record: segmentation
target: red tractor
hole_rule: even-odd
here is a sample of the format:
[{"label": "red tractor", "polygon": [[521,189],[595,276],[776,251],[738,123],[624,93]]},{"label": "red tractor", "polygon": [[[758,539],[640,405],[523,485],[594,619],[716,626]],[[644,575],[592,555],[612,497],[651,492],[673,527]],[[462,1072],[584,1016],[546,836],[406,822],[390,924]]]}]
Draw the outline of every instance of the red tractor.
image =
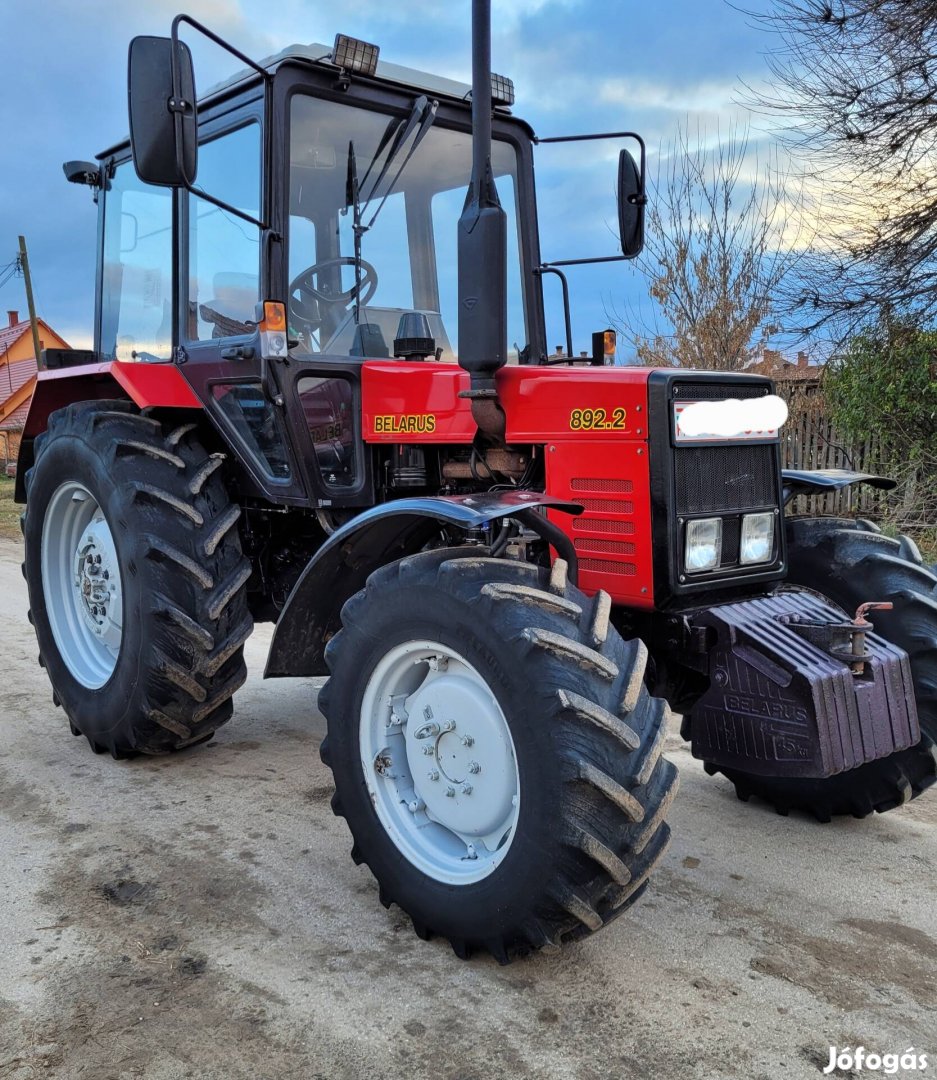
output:
[{"label": "red tractor", "polygon": [[[400,904],[420,936],[445,935],[461,957],[483,948],[500,958],[594,933],[640,896],[667,844],[676,770],[661,754],[669,708],[679,711],[694,754],[749,796],[824,819],[888,810],[922,793],[937,777],[937,581],[908,539],[893,540],[865,521],[785,517],[791,496],[883,478],[781,470],[778,402],[769,379],[743,375],[615,366],[610,334],[596,333],[591,357],[547,356],[542,283],[549,271],[539,253],[532,155],[539,138],[510,112],[512,84],[490,72],[490,3],[474,0],[473,88],[378,61],[377,47],[339,35],[334,47],[294,47],[258,65],[184,15],[167,38],[136,38],[130,47],[130,138],[65,173],[93,189],[100,216],[94,353],[48,353],[26,425],[17,484],[25,512],[25,571],[42,664],[73,732],[114,757],[175,751],[207,740],[232,715],[232,698],[247,676],[242,650],[256,620],[276,621],[266,676],[330,676],[318,698],[329,728],[320,753],[335,777],[333,808],[353,833],[352,858],[371,867],[385,904]],[[178,32],[185,24],[237,55],[246,70],[197,102],[191,57]],[[643,243],[645,165],[621,150],[618,189],[622,259],[637,255]]]}]

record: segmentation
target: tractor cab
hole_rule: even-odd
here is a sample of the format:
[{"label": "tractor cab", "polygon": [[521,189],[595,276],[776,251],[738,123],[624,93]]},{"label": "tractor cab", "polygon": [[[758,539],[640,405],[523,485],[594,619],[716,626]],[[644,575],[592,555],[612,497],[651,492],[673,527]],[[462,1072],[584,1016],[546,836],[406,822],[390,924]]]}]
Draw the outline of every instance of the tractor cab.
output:
[{"label": "tractor cab", "polygon": [[[429,404],[408,402],[413,365],[448,365],[435,394],[450,395],[459,362],[497,398],[492,375],[502,366],[547,363],[542,275],[563,272],[540,265],[533,174],[534,133],[512,114],[513,84],[489,74],[491,101],[483,110],[491,126],[488,151],[478,166],[471,86],[379,61],[377,47],[339,35],[333,46],[293,46],[257,65],[186,16],[178,17],[171,38],[135,38],[130,53],[131,138],[100,155],[100,166],[73,171],[76,180],[96,182],[101,220],[95,350],[102,362],[173,364],[228,443],[238,447],[251,494],[280,503],[348,508],[381,502],[381,459],[368,451],[362,398],[365,361],[398,362],[402,400],[381,405],[375,412],[421,426],[435,412]],[[246,62],[243,72],[197,99],[191,56],[177,32],[187,23]],[[619,183],[627,252],[613,259],[634,256],[641,246],[644,169],[622,150]],[[465,244],[482,245],[469,262],[490,267],[474,281],[459,266]],[[472,442],[475,401],[463,400],[461,441]],[[467,191],[492,205],[462,229],[470,208]],[[274,301],[273,323],[264,315],[264,301]],[[169,111],[152,107],[165,99],[175,103]]]}]

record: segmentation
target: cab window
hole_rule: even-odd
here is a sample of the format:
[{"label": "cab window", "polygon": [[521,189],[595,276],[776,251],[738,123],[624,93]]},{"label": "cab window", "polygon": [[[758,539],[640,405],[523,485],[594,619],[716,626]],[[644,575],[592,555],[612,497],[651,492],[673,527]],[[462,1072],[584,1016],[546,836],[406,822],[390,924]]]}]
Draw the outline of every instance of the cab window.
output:
[{"label": "cab window", "polygon": [[103,359],[141,362],[167,361],[171,358],[172,338],[173,257],[172,250],[172,190],[143,184],[137,177],[130,161],[118,165],[105,190],[103,264],[102,262],[100,349]]},{"label": "cab window", "polygon": [[[403,121],[400,116],[296,93],[291,101],[289,222],[290,330],[300,352],[338,356],[392,357],[402,317],[417,311],[424,315],[442,360],[456,361],[458,311],[456,298],[457,232],[471,169],[471,134],[433,125],[411,155],[408,143],[385,169],[394,125]],[[529,340],[523,294],[516,199],[517,155],[511,143],[496,139],[492,148],[492,166],[508,218],[509,358],[515,361]],[[362,215],[360,282],[355,277],[353,213],[348,181],[353,172],[359,180]]]},{"label": "cab window", "polygon": [[[260,298],[260,231],[256,226],[197,196],[188,194],[189,249],[188,322],[186,337],[190,340],[205,340],[252,334],[256,305]],[[260,217],[261,187],[261,144],[259,123],[250,123],[204,142],[199,149],[198,186],[225,202],[254,217]]]}]

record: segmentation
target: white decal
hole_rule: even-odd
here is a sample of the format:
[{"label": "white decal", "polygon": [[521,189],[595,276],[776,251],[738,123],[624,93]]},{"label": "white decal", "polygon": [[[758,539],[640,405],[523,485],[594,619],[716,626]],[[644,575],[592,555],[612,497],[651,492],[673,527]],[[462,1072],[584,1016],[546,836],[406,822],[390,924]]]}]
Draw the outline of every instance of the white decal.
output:
[{"label": "white decal", "polygon": [[787,421],[789,410],[784,400],[774,394],[762,398],[742,400],[707,401],[690,403],[674,403],[677,442],[739,439],[756,439],[777,438],[780,427]]}]

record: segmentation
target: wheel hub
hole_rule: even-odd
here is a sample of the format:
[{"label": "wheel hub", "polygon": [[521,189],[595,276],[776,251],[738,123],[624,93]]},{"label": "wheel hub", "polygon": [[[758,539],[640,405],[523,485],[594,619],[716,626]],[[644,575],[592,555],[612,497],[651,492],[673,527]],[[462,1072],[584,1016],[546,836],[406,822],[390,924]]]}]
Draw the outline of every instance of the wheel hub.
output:
[{"label": "wheel hub", "polygon": [[115,604],[120,602],[120,578],[113,538],[105,520],[98,512],[82,536],[75,553],[76,570],[75,583],[80,599],[79,607],[93,634],[107,634]]},{"label": "wheel hub", "polygon": [[42,580],[47,615],[59,654],[73,677],[86,688],[97,689],[106,683],[114,671],[122,640],[123,604],[119,558],[114,538],[101,507],[88,489],[76,481],[66,481],[50,497],[43,520],[41,548]]},{"label": "wheel hub", "polygon": [[520,798],[520,781],[512,737],[501,707],[482,676],[455,651],[434,641],[407,642],[390,650],[375,668],[366,687],[362,705],[360,740],[362,765],[375,810],[389,837],[403,854],[424,873],[445,883],[464,884],[483,879],[500,864],[513,838]]},{"label": "wheel hub", "polygon": [[[512,797],[516,794],[516,771],[508,732],[499,708],[487,688],[465,674],[447,672],[428,682],[406,701],[409,715],[440,717],[449,729],[423,739],[417,738],[424,730],[408,723],[405,730],[407,755],[416,793],[424,800],[429,811],[439,823],[461,834],[479,837],[488,835],[510,814]],[[423,749],[428,743],[433,753],[426,755]],[[438,771],[439,780],[431,778]]]}]

